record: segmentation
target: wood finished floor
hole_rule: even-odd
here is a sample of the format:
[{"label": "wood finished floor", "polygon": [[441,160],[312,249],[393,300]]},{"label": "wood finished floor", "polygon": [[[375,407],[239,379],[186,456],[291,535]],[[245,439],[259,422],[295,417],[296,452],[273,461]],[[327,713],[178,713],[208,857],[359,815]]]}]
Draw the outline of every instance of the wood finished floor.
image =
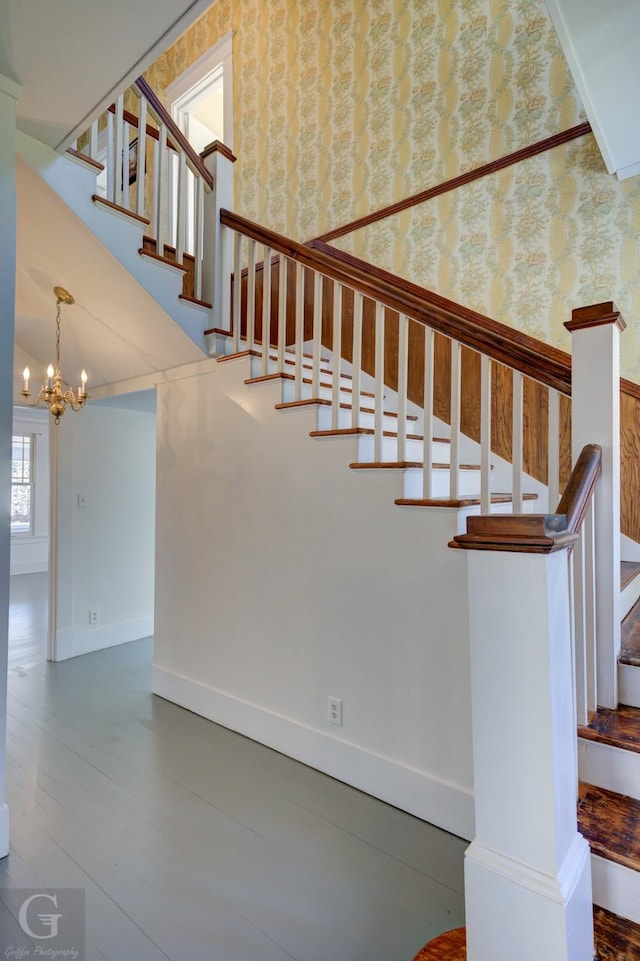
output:
[{"label": "wood finished floor", "polygon": [[580,783],[578,799],[578,819],[579,829],[590,845],[592,852],[635,870],[640,870],[640,802],[633,799],[590,784]]},{"label": "wood finished floor", "polygon": [[151,638],[55,665],[43,661],[42,624],[47,622],[42,592],[26,575],[12,579],[7,788],[12,828],[10,857],[0,862],[0,888],[43,886],[81,887],[86,891],[88,961],[286,961],[409,961],[419,948],[438,934],[463,923],[463,841],[150,694]]},{"label": "wood finished floor", "polygon": [[640,710],[634,707],[620,706],[617,710],[612,710],[601,708],[589,716],[589,724],[578,728],[579,735],[584,739],[597,741],[640,754]]}]

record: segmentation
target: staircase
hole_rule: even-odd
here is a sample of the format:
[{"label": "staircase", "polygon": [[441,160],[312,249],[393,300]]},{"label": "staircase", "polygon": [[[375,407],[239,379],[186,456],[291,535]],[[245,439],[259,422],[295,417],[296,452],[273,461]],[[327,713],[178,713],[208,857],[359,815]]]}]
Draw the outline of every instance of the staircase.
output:
[{"label": "staircase", "polygon": [[[146,130],[150,150],[144,156],[156,180],[151,200],[139,176],[134,198],[121,173],[114,179],[112,154],[108,198],[96,194],[98,126],[88,135],[94,157],[77,150],[53,160],[24,142],[26,158],[193,340],[222,364],[231,364],[246,387],[277,384],[281,392],[274,405],[283,418],[305,410],[315,417],[311,428],[300,426],[319,444],[339,445],[346,465],[367,484],[371,476],[393,478],[395,504],[405,512],[443,511],[452,519],[452,533],[463,533],[470,515],[545,512],[554,507],[567,475],[567,452],[562,443],[568,385],[557,352],[544,348],[544,375],[534,367],[534,343],[520,337],[516,358],[468,311],[462,323],[452,323],[451,306],[435,297],[426,306],[417,289],[400,282],[393,288],[388,278],[332,259],[329,253],[301,247],[223,210],[213,229],[217,251],[215,265],[207,262],[205,212],[214,179],[189,152],[155,100],[139,86],[137,96],[147,104],[136,118],[126,113],[121,99],[112,111],[122,150],[127,152],[131,131]],[[578,816],[581,829],[591,845],[596,925],[601,961],[640,958],[640,680],[640,563],[623,566],[621,592],[626,606],[619,671],[623,708],[595,710],[594,691],[585,695],[591,713],[578,730],[579,777]],[[180,196],[186,196],[186,177],[196,178],[196,216],[189,250],[187,220],[179,214],[171,236],[163,211],[169,188],[163,151],[176,153]],[[527,432],[544,406],[549,443],[532,443]],[[463,935],[454,935],[456,957],[464,957]],[[418,954],[419,959],[439,957],[433,944]],[[77,178],[69,189],[69,165],[76,166]],[[509,421],[508,439],[499,435],[505,419]],[[214,317],[218,327],[210,327],[214,298],[218,298]],[[147,125],[148,110],[159,126]]]}]

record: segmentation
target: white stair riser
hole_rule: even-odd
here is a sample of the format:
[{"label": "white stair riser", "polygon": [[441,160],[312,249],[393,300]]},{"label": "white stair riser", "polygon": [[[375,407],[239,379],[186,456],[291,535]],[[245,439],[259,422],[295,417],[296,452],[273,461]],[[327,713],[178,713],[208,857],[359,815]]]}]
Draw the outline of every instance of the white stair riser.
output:
[{"label": "white stair riser", "polygon": [[[293,402],[296,398],[296,386],[294,381],[290,380],[283,380],[283,402]],[[302,384],[300,388],[300,399],[311,399],[312,395],[312,389],[310,384]],[[339,403],[344,403],[351,404],[352,398],[352,393],[342,389],[339,394]],[[330,388],[320,388],[317,395],[321,399],[332,400],[332,392]]]},{"label": "white stair riser", "polygon": [[[332,409],[327,406],[320,406],[318,410],[318,430],[332,429]],[[360,410],[358,414],[358,422],[356,426],[368,429],[375,429],[375,414]],[[337,427],[341,429],[352,427],[352,410],[340,408],[338,412]],[[398,418],[390,415],[383,415],[383,430],[397,432],[398,426]],[[410,433],[415,431],[415,421],[406,421],[406,432]],[[350,399],[345,403],[350,404]],[[365,406],[371,406],[365,402]]]},{"label": "white stair riser", "polygon": [[[479,497],[480,491],[480,470],[465,470],[460,472],[457,497]],[[423,470],[410,468],[404,471],[404,490],[403,497],[407,499],[421,499],[423,495]],[[450,471],[446,469],[437,469],[432,471],[433,481],[432,498],[450,498]]]},{"label": "white stair riser", "polygon": [[620,617],[623,619],[640,598],[640,576],[636,576],[632,580],[621,592],[620,597]]},{"label": "white stair riser", "polygon": [[[372,434],[358,436],[358,461],[363,464],[378,461],[389,463],[398,462],[398,437],[382,437],[380,457],[375,456],[375,439]],[[423,462],[424,446],[422,441],[406,440],[405,445],[405,453],[402,460],[412,462]],[[450,455],[450,444],[440,441],[433,444],[433,463],[448,464]]]},{"label": "white stair riser", "polygon": [[595,741],[578,738],[578,757],[579,777],[581,781],[640,800],[640,754]]},{"label": "white stair riser", "polygon": [[631,665],[618,664],[619,698],[620,703],[633,707],[640,708],[640,667],[636,667]]},{"label": "white stair riser", "polygon": [[620,916],[640,925],[640,873],[624,866],[596,855],[592,854],[591,858],[592,870],[593,899],[594,903]]}]

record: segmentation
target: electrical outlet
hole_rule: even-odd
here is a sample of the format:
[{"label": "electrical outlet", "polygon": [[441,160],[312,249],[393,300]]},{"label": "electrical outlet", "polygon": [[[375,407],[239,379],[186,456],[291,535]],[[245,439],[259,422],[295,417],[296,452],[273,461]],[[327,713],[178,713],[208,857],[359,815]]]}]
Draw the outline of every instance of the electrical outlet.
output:
[{"label": "electrical outlet", "polygon": [[89,624],[94,625],[98,624],[100,620],[101,613],[99,609],[89,609]]},{"label": "electrical outlet", "polygon": [[342,725],[342,700],[340,699],[329,696],[328,699],[328,719],[330,723],[337,725]]}]

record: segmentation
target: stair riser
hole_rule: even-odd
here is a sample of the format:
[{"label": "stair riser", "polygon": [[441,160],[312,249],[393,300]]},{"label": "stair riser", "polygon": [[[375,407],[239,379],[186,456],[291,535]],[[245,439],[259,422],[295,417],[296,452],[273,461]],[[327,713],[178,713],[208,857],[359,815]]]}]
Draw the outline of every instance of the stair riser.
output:
[{"label": "stair riser", "polygon": [[578,738],[578,755],[579,777],[581,781],[628,796],[640,801],[640,754],[595,741]]},{"label": "stair riser", "polygon": [[[592,872],[593,899],[594,903],[620,916],[640,925],[640,873],[594,854],[591,856]],[[626,961],[626,956],[620,955],[621,961]]]},{"label": "stair riser", "polygon": [[[302,384],[300,388],[300,396],[296,398],[296,391],[295,382],[286,379],[283,383],[283,402],[287,403],[299,399],[310,399],[312,396],[312,389],[311,384]],[[339,393],[339,403],[352,404],[352,392],[342,389]],[[317,393],[317,398],[323,399],[332,400],[332,389],[320,387]]]},{"label": "stair riser", "polygon": [[[466,470],[460,472],[457,497],[478,497],[480,492],[480,470]],[[406,469],[404,473],[404,488],[403,497],[409,499],[419,499],[423,497],[423,472],[419,469]],[[432,498],[450,498],[450,471],[446,469],[433,471],[433,483]]]},{"label": "stair riser", "polygon": [[[358,461],[363,464],[378,461],[390,463],[399,461],[397,437],[382,438],[380,456],[376,456],[375,445],[375,439],[373,435],[361,435],[358,439]],[[421,462],[423,458],[423,441],[406,440],[405,455],[401,459],[405,461]],[[435,442],[433,448],[433,462],[438,463],[448,463],[450,454],[449,443]]]},{"label": "stair riser", "polygon": [[[325,430],[332,429],[332,408],[323,406],[318,409],[318,417],[317,421],[319,430]],[[337,427],[341,429],[352,427],[352,409],[339,409],[337,420]],[[375,429],[375,414],[359,411],[357,427]],[[383,430],[397,432],[398,426],[398,417],[383,415]],[[406,421],[406,427],[407,433],[415,433],[415,421]],[[347,400],[346,403],[350,404],[352,400]]]},{"label": "stair riser", "polygon": [[621,593],[620,598],[620,616],[622,620],[636,603],[640,597],[640,576],[636,576],[631,581]]},{"label": "stair riser", "polygon": [[633,707],[640,708],[640,667],[636,667],[631,665],[619,664],[618,667],[619,692],[619,699],[620,703]]}]

